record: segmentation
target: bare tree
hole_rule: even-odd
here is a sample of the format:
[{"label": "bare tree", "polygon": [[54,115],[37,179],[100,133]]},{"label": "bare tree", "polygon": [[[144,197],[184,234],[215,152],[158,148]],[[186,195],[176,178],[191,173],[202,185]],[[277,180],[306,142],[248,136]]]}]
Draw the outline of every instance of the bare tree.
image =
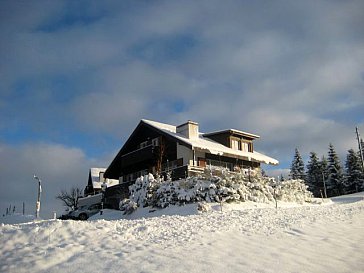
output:
[{"label": "bare tree", "polygon": [[67,190],[62,190],[61,193],[56,196],[56,199],[58,199],[62,201],[65,206],[70,208],[73,209],[77,208],[78,203],[78,199],[82,196],[82,191],[80,188],[76,187],[72,187],[70,190],[70,192],[65,191]]},{"label": "bare tree", "polygon": [[164,137],[161,137],[157,152],[157,157],[156,164],[155,169],[156,167],[156,172],[159,176],[161,174],[162,170],[162,166],[163,160],[165,156],[166,147],[165,142],[163,138]]}]

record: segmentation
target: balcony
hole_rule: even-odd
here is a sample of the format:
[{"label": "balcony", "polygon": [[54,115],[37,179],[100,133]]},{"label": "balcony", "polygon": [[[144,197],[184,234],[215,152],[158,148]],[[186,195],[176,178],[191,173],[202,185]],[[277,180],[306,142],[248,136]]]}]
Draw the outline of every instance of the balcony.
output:
[{"label": "balcony", "polygon": [[128,153],[121,156],[121,166],[123,167],[127,167],[134,164],[145,161],[152,160],[153,158],[153,150],[154,146],[153,145],[149,145],[144,147],[133,151]]}]

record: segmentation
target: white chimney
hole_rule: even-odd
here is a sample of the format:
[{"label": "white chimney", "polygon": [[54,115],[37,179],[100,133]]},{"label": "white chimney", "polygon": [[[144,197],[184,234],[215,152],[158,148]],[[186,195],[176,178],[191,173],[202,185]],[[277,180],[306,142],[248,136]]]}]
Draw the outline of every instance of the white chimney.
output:
[{"label": "white chimney", "polygon": [[176,133],[178,133],[190,139],[195,139],[199,137],[199,134],[198,123],[188,120],[187,122],[176,127]]},{"label": "white chimney", "polygon": [[99,180],[100,182],[104,182],[105,181],[104,176],[104,172],[100,172],[99,175]]}]

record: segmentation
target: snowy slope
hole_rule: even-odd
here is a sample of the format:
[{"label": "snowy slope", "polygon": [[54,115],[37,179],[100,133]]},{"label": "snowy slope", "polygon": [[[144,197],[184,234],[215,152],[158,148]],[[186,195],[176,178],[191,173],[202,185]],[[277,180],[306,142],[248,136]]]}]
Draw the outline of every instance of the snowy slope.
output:
[{"label": "snowy slope", "polygon": [[[321,205],[272,208],[254,208],[246,205],[238,210],[234,207],[224,207],[222,212],[217,210],[202,214],[196,213],[193,205],[186,206],[184,215],[171,215],[130,220],[126,219],[116,220],[94,220],[85,222],[52,220],[0,226],[0,237],[1,249],[0,272],[185,272],[363,272],[364,264],[362,253],[364,253],[364,193],[334,199],[332,203]],[[106,212],[106,218],[117,217],[114,213]]]}]

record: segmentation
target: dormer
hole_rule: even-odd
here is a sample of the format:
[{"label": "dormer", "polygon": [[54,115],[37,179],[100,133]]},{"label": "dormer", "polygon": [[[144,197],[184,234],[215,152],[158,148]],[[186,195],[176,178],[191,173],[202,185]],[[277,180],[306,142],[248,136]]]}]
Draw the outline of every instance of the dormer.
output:
[{"label": "dormer", "polygon": [[225,130],[213,132],[203,134],[204,137],[209,138],[225,146],[235,150],[239,150],[247,152],[253,152],[254,150],[253,144],[253,140],[257,139],[260,137],[257,135],[233,129],[228,129],[226,130]]}]

